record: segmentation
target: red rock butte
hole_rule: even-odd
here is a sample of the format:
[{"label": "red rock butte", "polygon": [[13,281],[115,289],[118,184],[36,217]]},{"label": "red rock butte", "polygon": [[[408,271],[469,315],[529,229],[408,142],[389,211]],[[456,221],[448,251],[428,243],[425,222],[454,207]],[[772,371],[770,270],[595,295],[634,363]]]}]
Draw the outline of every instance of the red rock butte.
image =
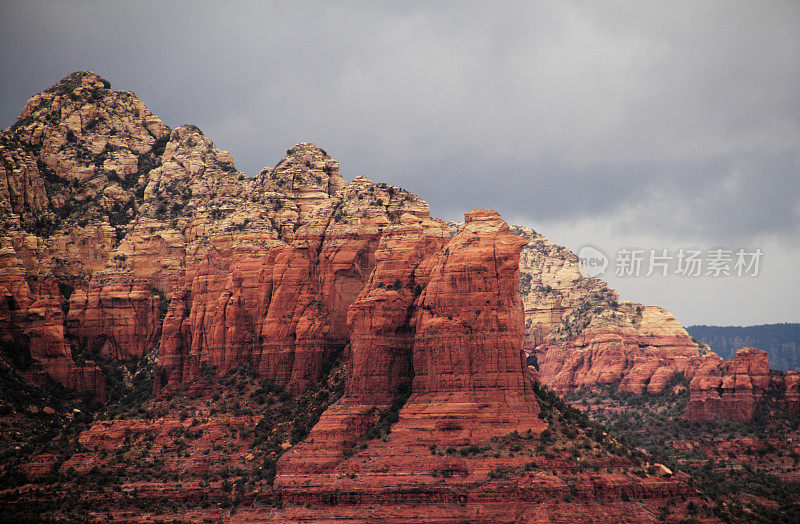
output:
[{"label": "red rock butte", "polygon": [[522,352],[522,306],[517,285],[519,250],[524,241],[513,234],[495,211],[481,210],[467,213],[465,224],[452,239],[447,240],[441,224],[413,220],[413,224],[397,226],[384,236],[375,254],[377,265],[367,285],[350,308],[347,321],[352,330],[352,372],[345,396],[325,412],[304,443],[296,446],[279,461],[278,481],[287,486],[300,483],[306,492],[313,485],[320,489],[322,479],[348,472],[363,459],[358,453],[345,461],[343,452],[357,443],[364,432],[391,403],[391,395],[410,387],[411,395],[400,410],[390,443],[378,442],[369,447],[370,469],[359,468],[361,475],[396,477],[396,472],[412,470],[420,455],[427,456],[430,445],[464,446],[515,431],[540,433],[547,425],[537,417],[538,405],[533,397]]},{"label": "red rock butte", "polygon": [[[476,381],[475,388],[515,381],[501,368],[477,379],[462,361],[432,360],[421,366],[428,353],[396,352],[393,346],[420,347],[441,328],[452,329],[452,344],[462,344],[477,302],[447,306],[446,288],[470,285],[434,282],[424,293],[426,309],[411,312],[391,309],[411,300],[393,285],[425,286],[435,263],[433,255],[449,240],[452,226],[431,219],[427,204],[413,193],[357,176],[349,185],[339,173],[339,164],[314,144],[296,144],[275,167],[266,167],[252,180],[236,170],[231,155],[218,149],[196,126],[185,125],[171,131],[131,93],[109,89],[109,83],[92,72],[77,72],[29,100],[18,122],[4,132],[0,150],[0,208],[4,234],[0,251],[0,340],[30,354],[29,380],[39,383],[52,379],[74,389],[105,393],[104,376],[90,358],[75,364],[74,351],[125,361],[158,351],[156,390],[191,383],[205,365],[222,373],[247,363],[292,392],[301,392],[318,379],[326,361],[348,344],[385,344],[392,367],[388,396],[409,381],[432,392]],[[695,343],[668,310],[624,301],[600,279],[581,276],[576,255],[528,228],[512,227],[509,231],[524,239],[518,272],[523,304],[525,350],[537,361],[536,379],[564,392],[598,384],[617,384],[624,391],[659,393],[678,372],[691,379],[702,368],[708,371],[707,350]],[[376,356],[354,352],[354,378],[347,391],[371,390],[370,381],[384,382],[382,367],[361,369]],[[399,297],[361,298],[357,310],[349,310],[372,278]],[[491,214],[476,212],[467,215],[467,228],[477,232],[494,221]],[[385,320],[369,319],[382,334],[373,334],[358,313],[396,315]],[[414,242],[423,253],[406,252],[403,242]],[[743,416],[722,408],[719,416]],[[706,413],[723,404],[707,402]]]},{"label": "red rock butte", "polygon": [[[135,417],[96,421],[76,439],[88,450],[63,459],[42,453],[28,470],[63,475],[106,465],[104,452],[152,437],[161,452],[184,441],[174,435],[204,431],[193,445],[194,454],[176,452],[164,470],[208,475],[213,460],[228,459],[225,468],[250,468],[270,497],[297,504],[382,504],[384,508],[406,505],[394,520],[436,515],[414,510],[414,504],[479,504],[454,516],[466,520],[529,519],[644,520],[652,516],[657,501],[696,494],[681,480],[634,474],[631,459],[610,435],[578,423],[543,398],[537,382],[563,392],[605,384],[635,394],[664,392],[681,376],[692,380],[686,416],[696,420],[754,418],[768,389],[780,391],[786,407],[800,411],[800,373],[771,378],[765,352],[746,347],[728,362],[693,340],[668,310],[624,301],[603,280],[581,276],[577,256],[531,229],[507,225],[494,210],[468,211],[462,225],[432,219],[427,202],[409,191],[360,176],[347,183],[334,159],[313,143],[298,143],[276,164],[249,178],[195,126],[166,127],[133,93],[112,90],[108,82],[92,72],[76,72],[29,100],[17,122],[2,133],[0,148],[0,360],[29,384],[56,383],[108,399],[107,369],[121,371],[110,393],[131,392],[136,374],[120,367],[134,362],[149,373],[147,387],[153,420]],[[597,475],[585,472],[565,446],[545,455],[544,429],[563,431],[558,442],[591,450]],[[202,480],[188,488],[160,485],[143,489],[147,497],[203,497],[211,490]],[[231,414],[220,415],[215,404],[236,375],[249,373],[251,382],[238,384]],[[244,442],[259,424],[262,440],[227,457],[215,441]],[[173,398],[181,398],[203,421],[185,423]],[[335,509],[312,517],[342,517]],[[275,518],[309,516],[299,510]]]}]

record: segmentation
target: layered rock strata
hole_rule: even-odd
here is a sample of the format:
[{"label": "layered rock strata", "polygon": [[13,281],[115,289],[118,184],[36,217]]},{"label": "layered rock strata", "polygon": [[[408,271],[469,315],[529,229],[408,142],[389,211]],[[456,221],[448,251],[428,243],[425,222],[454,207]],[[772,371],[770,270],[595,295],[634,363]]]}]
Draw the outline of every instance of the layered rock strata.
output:
[{"label": "layered rock strata", "polygon": [[520,266],[520,286],[525,306],[525,349],[532,358],[540,381],[563,392],[604,384],[619,384],[620,389],[637,394],[661,392],[677,372],[692,376],[708,349],[695,343],[671,313],[660,307],[620,301],[618,293],[601,280],[582,274],[579,258],[566,248],[552,244],[543,236],[527,228],[516,227],[512,230],[528,241],[522,250]]},{"label": "layered rock strata", "polygon": [[710,420],[715,417],[738,422],[746,422],[751,420],[756,411],[759,402],[770,386],[769,366],[766,352],[749,347],[745,347],[738,350],[734,359],[726,361],[714,354],[708,356],[697,371],[690,384],[690,400],[687,406],[687,417],[694,420]]},{"label": "layered rock strata", "polygon": [[468,213],[462,230],[447,242],[445,224],[416,219],[394,228],[383,237],[375,255],[377,263],[368,284],[350,308],[348,323],[352,330],[350,354],[351,371],[345,396],[324,413],[306,441],[284,456],[279,464],[278,480],[284,483],[299,483],[319,490],[337,474],[345,473],[362,459],[356,456],[347,460],[347,450],[366,438],[365,433],[392,409],[393,400],[406,389],[412,393],[397,414],[397,422],[392,425],[392,444],[374,442],[370,447],[375,449],[369,473],[380,479],[386,472],[396,482],[396,472],[411,466],[408,462],[432,445],[467,445],[511,432],[540,432],[546,425],[537,417],[538,406],[532,396],[522,353],[523,314],[517,286],[519,250],[523,241],[508,232],[508,227],[494,211],[481,210]]},{"label": "layered rock strata", "polygon": [[[131,93],[112,90],[108,82],[92,72],[77,72],[29,100],[18,121],[0,136],[0,221],[3,227],[0,249],[0,340],[32,365],[30,377],[54,379],[69,387],[102,391],[102,375],[90,358],[132,360],[159,348],[158,389],[190,383],[205,365],[221,373],[246,363],[292,392],[302,391],[318,378],[326,360],[350,343],[355,380],[351,394],[392,374],[383,405],[407,382],[425,380],[413,367],[420,364],[389,350],[366,356],[358,346],[416,347],[416,323],[431,311],[418,312],[437,249],[454,233],[440,223],[431,223],[427,204],[411,193],[357,176],[349,185],[339,173],[339,164],[314,144],[302,143],[290,149],[284,159],[250,179],[236,169],[230,154],[217,148],[196,126],[185,125],[171,131]],[[705,361],[707,349],[694,343],[672,315],[660,308],[625,302],[601,280],[582,276],[577,256],[528,228],[510,229],[524,240],[519,265],[519,284],[524,307],[525,345],[539,381],[564,391],[597,384],[619,383],[621,389],[635,393],[662,391],[677,373],[693,378]],[[435,381],[470,382],[466,374],[433,362]],[[426,251],[423,256],[401,252],[406,241]],[[372,360],[392,362],[391,371],[370,368]],[[432,323],[456,329],[448,314]],[[355,311],[350,308],[365,291],[369,293]],[[91,357],[74,364],[73,352]],[[382,276],[372,276],[380,264]]]}]

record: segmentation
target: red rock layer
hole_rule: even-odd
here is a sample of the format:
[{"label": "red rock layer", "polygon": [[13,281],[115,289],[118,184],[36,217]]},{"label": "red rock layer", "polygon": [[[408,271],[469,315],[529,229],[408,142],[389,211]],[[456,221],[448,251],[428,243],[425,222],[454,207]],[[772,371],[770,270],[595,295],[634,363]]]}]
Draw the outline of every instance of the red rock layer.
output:
[{"label": "red rock layer", "polygon": [[348,327],[350,331],[350,347],[348,353],[348,377],[345,396],[325,411],[307,439],[282,459],[282,469],[296,473],[302,471],[313,473],[328,471],[342,462],[345,450],[353,446],[364,433],[379,420],[381,413],[387,410],[397,394],[411,385],[413,374],[413,355],[415,314],[423,287],[427,285],[432,267],[437,255],[447,240],[447,233],[442,223],[405,214],[401,219],[403,223],[386,229],[374,254],[375,266],[364,289],[348,309]]},{"label": "red rock layer", "polygon": [[157,347],[161,332],[161,308],[166,305],[164,297],[152,288],[149,280],[124,275],[120,275],[103,281],[94,280],[86,290],[78,289],[70,296],[68,313],[66,321],[68,333],[84,346],[98,350],[101,356],[108,359],[125,360],[140,357]]},{"label": "red rock layer", "polygon": [[412,350],[415,340],[413,327],[415,310],[423,287],[428,284],[432,257],[437,254],[447,240],[445,231],[437,222],[427,227],[412,223],[394,227],[387,231],[375,253],[376,265],[364,290],[348,310],[348,325],[350,329],[351,357],[351,372],[346,391],[349,397],[365,399],[371,402],[390,402],[396,393],[405,387],[410,387],[413,375]]},{"label": "red rock layer", "polygon": [[[419,199],[394,188],[381,188],[363,179],[354,181],[328,202],[318,206],[308,222],[292,233],[291,242],[252,234],[234,234],[213,236],[213,251],[198,243],[189,245],[185,269],[164,322],[159,364],[159,387],[190,381],[198,375],[202,363],[215,366],[221,371],[249,362],[263,375],[294,392],[299,392],[318,379],[328,357],[348,342],[347,312],[369,278],[376,263],[375,252],[385,229],[405,216],[392,210],[405,210],[409,220],[427,219],[428,210],[419,206]],[[341,210],[349,207],[346,216]]]},{"label": "red rock layer", "polygon": [[188,263],[182,287],[176,292],[164,323],[160,363],[161,385],[191,381],[199,372],[201,364],[216,366],[221,372],[246,362],[254,365],[261,374],[294,391],[300,391],[317,378],[327,355],[342,340],[330,335],[333,321],[343,315],[330,315],[328,306],[347,309],[357,259],[369,249],[370,237],[351,238],[336,254],[338,263],[348,268],[342,278],[350,284],[332,278],[322,283],[319,264],[315,264],[316,250],[303,240],[292,246],[278,243],[268,250],[242,252],[230,245],[218,244],[219,250],[198,264]]},{"label": "red rock layer", "polygon": [[49,279],[28,281],[25,277],[25,268],[12,249],[8,248],[0,251],[0,340],[6,345],[17,348],[24,360],[28,354],[32,363],[25,371],[25,375],[34,383],[41,385],[52,379],[69,388],[81,391],[95,391],[101,400],[106,396],[105,381],[100,369],[92,363],[78,367],[73,361],[70,348],[65,342],[63,298],[55,281]]},{"label": "red rock layer", "polygon": [[33,303],[24,312],[25,317],[17,323],[26,326],[22,336],[29,341],[29,349],[35,365],[26,372],[31,381],[38,384],[43,384],[50,378],[69,388],[79,391],[95,391],[99,400],[104,401],[106,396],[105,379],[100,369],[92,363],[79,367],[73,361],[70,349],[65,343],[62,302],[55,298],[42,298]]},{"label": "red rock layer", "polygon": [[694,376],[690,384],[690,398],[686,414],[687,418],[694,420],[710,420],[715,417],[740,422],[745,422],[751,420],[764,393],[770,385],[769,368],[766,352],[749,347],[739,349],[734,359],[726,361],[714,354],[708,355]]},{"label": "red rock layer", "polygon": [[787,409],[794,413],[800,413],[800,372],[796,371],[788,371],[784,379],[785,385],[785,397],[784,401]]},{"label": "red rock layer", "polygon": [[[446,430],[448,435],[473,440],[511,431],[541,430],[545,427],[537,417],[538,407],[532,397],[522,347],[524,317],[518,289],[520,249],[525,240],[510,233],[507,225],[495,211],[479,210],[465,214],[465,224],[439,256],[422,297],[422,305],[417,313],[413,360],[414,364],[413,394],[401,413],[399,427],[407,425],[418,430]],[[462,429],[450,428],[449,418],[459,419]]]},{"label": "red rock layer", "polygon": [[546,343],[537,347],[534,353],[537,357],[542,382],[563,391],[570,391],[585,386],[620,383],[621,390],[639,394],[645,391],[656,393],[662,392],[675,373],[683,373],[691,377],[702,361],[698,347],[670,314],[661,308],[648,306],[643,309],[640,324],[633,326],[621,326],[611,323],[591,327],[579,336],[565,342]]},{"label": "red rock layer", "polygon": [[[352,330],[352,369],[346,395],[325,412],[307,439],[279,460],[277,482],[313,491],[330,491],[338,475],[358,469],[364,490],[401,490],[437,482],[436,477],[415,475],[413,479],[402,472],[419,471],[421,458],[430,456],[429,445],[466,445],[515,431],[540,433],[547,425],[537,417],[539,407],[533,397],[522,352],[523,313],[517,285],[519,253],[523,240],[509,233],[507,226],[494,211],[482,210],[468,213],[462,230],[440,250],[442,230],[407,227],[396,228],[383,239],[376,255],[378,263],[368,285],[350,309],[349,324]],[[343,453],[385,411],[391,398],[385,394],[407,383],[413,369],[412,394],[399,413],[388,439],[370,441],[367,461],[359,454],[348,461]],[[384,279],[396,278],[388,287]]]}]

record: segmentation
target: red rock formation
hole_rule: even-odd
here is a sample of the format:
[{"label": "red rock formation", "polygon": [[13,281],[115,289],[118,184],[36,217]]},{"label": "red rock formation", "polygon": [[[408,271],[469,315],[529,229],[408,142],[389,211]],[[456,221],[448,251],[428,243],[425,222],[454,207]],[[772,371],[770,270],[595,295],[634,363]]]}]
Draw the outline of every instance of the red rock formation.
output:
[{"label": "red rock formation", "polygon": [[353,446],[368,429],[379,420],[381,413],[386,411],[398,393],[410,387],[413,375],[413,358],[415,311],[419,306],[421,290],[428,283],[433,263],[447,239],[447,233],[442,223],[405,214],[401,218],[402,223],[386,229],[374,254],[375,266],[364,289],[348,309],[348,327],[350,331],[350,341],[346,395],[324,413],[308,438],[283,459],[283,468],[295,472],[319,473],[330,470],[342,462],[344,451]]},{"label": "red rock formation", "polygon": [[542,382],[563,391],[571,391],[583,386],[620,383],[621,390],[639,394],[646,390],[651,393],[662,392],[675,373],[683,373],[691,377],[702,360],[697,346],[669,312],[653,305],[639,308],[639,313],[634,322],[627,320],[628,314],[619,314],[616,320],[611,316],[597,318],[578,336],[563,342],[545,343],[535,349]]},{"label": "red rock formation", "polygon": [[[159,366],[159,386],[193,380],[203,363],[215,366],[221,371],[249,362],[263,375],[294,392],[299,392],[318,379],[328,357],[348,342],[347,311],[369,278],[376,262],[375,253],[384,230],[407,216],[409,220],[428,218],[428,208],[416,196],[389,186],[378,186],[362,178],[341,189],[305,217],[307,222],[285,230],[278,239],[272,230],[238,234],[211,234],[212,251],[202,239],[189,243],[185,271],[178,284],[164,324]],[[311,155],[311,165],[330,160],[316,146],[302,144],[291,151],[298,155]],[[292,160],[279,164],[278,170],[297,161]],[[326,176],[339,177],[335,170],[328,169]]]},{"label": "red rock formation", "polygon": [[427,285],[430,275],[431,258],[437,254],[447,240],[446,233],[440,224],[430,221],[424,226],[419,224],[421,220],[406,215],[408,223],[388,229],[382,238],[378,249],[375,253],[376,265],[364,290],[348,311],[352,360],[351,377],[347,385],[347,395],[352,398],[366,399],[372,402],[389,402],[399,390],[411,385],[413,375],[412,350],[415,340],[413,327],[415,310],[423,287]]},{"label": "red rock formation", "polygon": [[25,268],[12,248],[7,248],[0,253],[0,341],[16,347],[26,355],[30,356],[32,367],[24,369],[26,376],[34,383],[41,385],[52,379],[67,387],[81,391],[95,391],[101,400],[105,398],[105,381],[99,368],[93,364],[80,367],[73,362],[70,349],[65,341],[63,299],[54,280],[25,280]]},{"label": "red rock formation", "polygon": [[18,144],[11,141],[3,140],[0,144],[0,195],[0,213],[7,214],[16,214],[30,221],[34,220],[35,215],[47,207],[48,203],[45,190],[44,183],[37,167],[35,158]]},{"label": "red rock formation", "polygon": [[62,302],[54,298],[43,298],[30,305],[25,311],[24,317],[17,323],[26,326],[23,335],[29,342],[30,355],[37,364],[26,373],[34,383],[43,384],[50,378],[69,388],[81,391],[94,391],[101,401],[106,400],[105,381],[100,368],[90,363],[85,366],[79,367],[73,362],[70,349],[65,345]]},{"label": "red rock formation", "polygon": [[[171,301],[161,340],[159,385],[193,380],[204,362],[223,371],[243,363],[253,364],[264,375],[299,392],[315,380],[327,356],[350,340],[357,370],[373,359],[354,346],[372,343],[366,331],[351,339],[347,312],[366,285],[377,262],[375,253],[386,228],[402,222],[403,213],[427,220],[427,205],[414,195],[359,177],[348,185],[338,173],[338,163],[313,144],[297,144],[275,168],[265,168],[254,181],[237,172],[229,153],[217,149],[195,125],[169,130],[131,93],[112,91],[105,79],[82,71],[30,99],[19,122],[3,133],[0,149],[0,217],[7,231],[3,238],[3,250],[13,262],[0,278],[4,298],[0,313],[3,339],[36,344],[32,352],[48,360],[53,377],[67,377],[68,363],[55,365],[51,355],[69,352],[57,328],[42,329],[39,314],[56,323],[57,313],[38,306],[30,318],[19,312],[40,300],[59,299],[60,293],[31,293],[25,289],[34,278],[83,282],[70,299],[65,334],[83,345],[99,348],[104,357],[128,358],[142,355],[159,342],[162,300]],[[620,382],[621,390],[660,392],[677,372],[692,376],[703,360],[697,347],[668,311],[618,301],[618,295],[599,280],[582,276],[576,256],[527,228],[513,230],[527,241],[521,260],[527,348],[538,356],[540,381],[566,391],[586,385]],[[411,331],[418,321],[432,322],[431,333],[447,327],[458,344],[464,335],[451,330],[473,321],[450,312],[428,319],[431,310],[421,310],[408,320]],[[472,370],[460,362],[430,362],[436,380],[473,387]],[[374,306],[390,324],[402,316],[408,297],[382,298]],[[388,262],[385,286],[411,284],[402,270],[393,279]],[[370,380],[382,381],[385,370],[368,370],[360,387],[368,392]],[[409,333],[385,336],[387,345],[409,345]],[[431,392],[444,385],[427,383],[422,367],[413,377]],[[428,356],[421,353],[413,362],[416,367]],[[20,333],[31,331],[33,338],[22,340]],[[384,293],[369,285],[370,293]]]},{"label": "red rock formation", "polygon": [[440,415],[420,406],[456,404],[451,408],[462,416],[469,412],[468,421],[461,420],[463,431],[451,431],[450,435],[473,440],[514,430],[541,430],[544,426],[537,418],[538,407],[531,397],[528,385],[527,370],[521,350],[523,331],[523,313],[518,291],[519,253],[524,241],[509,232],[508,227],[495,211],[479,210],[465,214],[465,225],[440,254],[422,296],[422,305],[417,314],[414,347],[414,393],[401,414],[400,424],[406,423],[417,428],[439,429],[447,423],[447,409]]},{"label": "red rock formation", "polygon": [[[668,311],[657,307],[619,301],[619,295],[599,279],[588,277],[581,273],[578,258],[566,249],[552,244],[545,237],[525,228],[515,228],[515,232],[528,240],[521,259],[521,285],[526,312],[526,350],[536,358],[538,380],[561,391],[570,392],[583,387],[618,384],[620,390],[636,394],[663,392],[678,373],[692,381],[692,399],[687,409],[687,417],[706,421],[715,416],[738,421],[751,420],[763,393],[769,386],[768,366],[765,353],[748,350],[731,362],[725,363],[705,346],[696,343]],[[787,406],[797,406],[796,379],[792,375],[773,387],[787,392]]]},{"label": "red rock formation", "polygon": [[[377,265],[366,288],[349,310],[349,325],[352,329],[351,372],[346,395],[325,412],[307,439],[280,459],[277,480],[285,484],[299,483],[307,490],[329,490],[336,473],[345,473],[363,461],[358,454],[348,461],[344,453],[387,410],[392,394],[408,383],[413,369],[412,394],[399,412],[389,440],[370,442],[368,466],[358,466],[366,486],[389,485],[394,489],[406,489],[398,472],[412,470],[421,457],[429,457],[429,445],[466,445],[515,431],[539,433],[547,425],[537,417],[538,406],[530,389],[522,352],[523,314],[517,285],[520,238],[509,233],[507,226],[494,211],[481,210],[468,213],[462,230],[442,248],[443,227],[398,226],[385,235],[376,254]],[[415,477],[413,483],[437,482],[432,477]],[[448,469],[439,458],[427,467]],[[468,470],[473,466],[461,465],[454,468]]]},{"label": "red rock formation", "polygon": [[527,228],[514,227],[513,232],[525,238],[528,243],[522,250],[520,268],[521,275],[520,286],[525,307],[526,351],[536,357],[540,381],[562,391],[571,391],[586,386],[620,383],[621,390],[639,394],[645,391],[658,394],[668,384],[676,372],[690,374],[700,361],[701,349],[668,311],[658,307],[620,301],[618,293],[601,280],[584,274],[577,256],[566,248],[552,244],[543,236]]},{"label": "red rock formation", "polygon": [[[75,73],[29,101],[20,122],[3,134],[0,215],[9,232],[2,240],[24,264],[23,276],[45,275],[82,283],[70,302],[66,333],[80,344],[101,349],[104,357],[125,358],[140,356],[161,340],[159,385],[193,380],[203,362],[221,370],[251,362],[262,374],[298,392],[314,381],[328,355],[348,341],[347,310],[363,289],[376,262],[374,256],[384,228],[400,223],[403,213],[427,219],[428,205],[412,194],[358,177],[349,186],[338,173],[338,163],[313,144],[297,144],[275,168],[266,168],[252,181],[236,170],[231,155],[218,149],[195,125],[169,130],[130,93],[109,90],[107,82],[93,73]],[[622,389],[659,391],[674,372],[689,366],[678,360],[692,353],[692,344],[672,316],[661,314],[659,329],[651,330],[651,308],[638,315],[634,304],[614,305],[619,297],[600,280],[582,277],[575,255],[530,230],[518,227],[513,231],[528,240],[521,261],[528,349],[538,346],[542,381],[564,389],[623,379]],[[172,304],[163,326],[159,326],[161,295]]]},{"label": "red rock formation", "polygon": [[118,276],[109,282],[93,281],[87,290],[77,289],[70,297],[66,326],[69,334],[77,339],[79,343],[87,347],[99,350],[101,356],[108,359],[127,360],[143,356],[158,345],[161,329],[161,307],[166,305],[163,297],[153,290],[148,280],[132,278],[128,276]]},{"label": "red rock formation", "polygon": [[690,384],[690,398],[686,414],[687,418],[694,420],[710,420],[715,417],[738,422],[746,422],[752,419],[758,407],[758,403],[769,386],[769,366],[766,352],[749,347],[745,347],[738,350],[735,358],[728,361],[723,360],[715,354],[707,355]]},{"label": "red rock formation", "polygon": [[800,372],[796,371],[790,371],[786,374],[784,382],[785,396],[784,401],[787,409],[794,413],[800,414]]}]

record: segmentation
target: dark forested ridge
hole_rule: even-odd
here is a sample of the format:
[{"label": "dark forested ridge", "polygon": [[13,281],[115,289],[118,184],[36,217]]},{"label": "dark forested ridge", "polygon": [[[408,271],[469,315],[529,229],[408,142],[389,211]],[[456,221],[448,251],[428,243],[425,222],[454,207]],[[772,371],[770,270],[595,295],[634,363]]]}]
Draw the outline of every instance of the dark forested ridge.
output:
[{"label": "dark forested ridge", "polygon": [[707,326],[703,325],[691,326],[686,328],[690,335],[710,345],[711,349],[724,358],[728,359],[733,357],[738,349],[745,346],[750,346],[767,351],[770,365],[774,369],[785,370],[800,369],[800,323],[779,323],[743,327],[737,326]]}]

